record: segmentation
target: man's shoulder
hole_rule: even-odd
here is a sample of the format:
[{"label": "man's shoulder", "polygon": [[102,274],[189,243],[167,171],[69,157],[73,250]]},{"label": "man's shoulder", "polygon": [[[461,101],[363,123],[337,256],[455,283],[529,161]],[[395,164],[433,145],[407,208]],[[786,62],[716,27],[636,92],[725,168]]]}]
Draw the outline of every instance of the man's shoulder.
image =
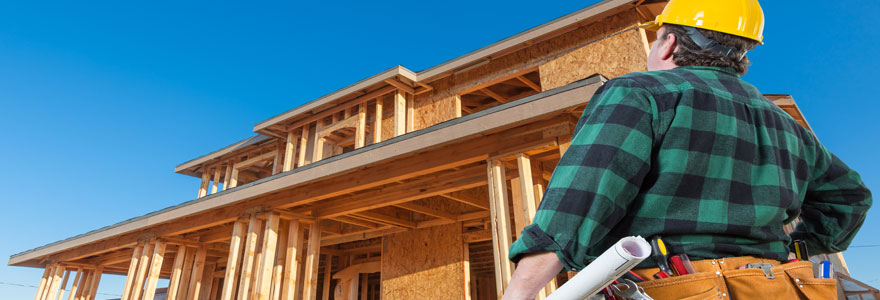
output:
[{"label": "man's shoulder", "polygon": [[607,82],[613,84],[616,82],[629,82],[631,86],[643,88],[649,90],[677,90],[681,88],[683,84],[687,86],[688,80],[680,72],[676,72],[672,70],[666,70],[664,71],[649,71],[628,73],[610,80]]}]

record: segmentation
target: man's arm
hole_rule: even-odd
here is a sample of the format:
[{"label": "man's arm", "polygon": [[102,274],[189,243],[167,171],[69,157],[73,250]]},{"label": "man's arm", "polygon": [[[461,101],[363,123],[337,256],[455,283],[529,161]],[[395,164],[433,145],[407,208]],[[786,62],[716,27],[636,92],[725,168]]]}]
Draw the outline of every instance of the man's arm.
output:
[{"label": "man's arm", "polygon": [[561,271],[563,266],[554,252],[544,252],[524,256],[519,262],[510,282],[509,287],[505,292],[502,300],[535,299],[539,291],[553,278]]}]

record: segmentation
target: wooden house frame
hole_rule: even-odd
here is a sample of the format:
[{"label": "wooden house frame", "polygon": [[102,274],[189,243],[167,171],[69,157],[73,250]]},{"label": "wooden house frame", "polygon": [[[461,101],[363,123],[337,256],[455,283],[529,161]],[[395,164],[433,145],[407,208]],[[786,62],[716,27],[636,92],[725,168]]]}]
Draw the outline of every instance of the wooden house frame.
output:
[{"label": "wooden house frame", "polygon": [[[35,300],[53,299],[68,290],[71,299],[93,299],[102,274],[126,275],[122,300],[154,299],[159,278],[170,279],[165,299],[498,299],[514,270],[506,255],[511,243],[532,218],[557,161],[566,150],[572,130],[592,93],[608,78],[644,69],[653,34],[638,28],[636,24],[654,19],[666,3],[662,1],[606,0],[419,73],[397,66],[254,125],[256,136],[179,165],[175,172],[202,178],[195,200],[11,256],[9,265],[45,268]],[[775,99],[806,126],[806,122],[791,98],[780,94]],[[568,278],[564,273],[544,289],[541,298]],[[75,275],[71,288],[66,284]]]}]

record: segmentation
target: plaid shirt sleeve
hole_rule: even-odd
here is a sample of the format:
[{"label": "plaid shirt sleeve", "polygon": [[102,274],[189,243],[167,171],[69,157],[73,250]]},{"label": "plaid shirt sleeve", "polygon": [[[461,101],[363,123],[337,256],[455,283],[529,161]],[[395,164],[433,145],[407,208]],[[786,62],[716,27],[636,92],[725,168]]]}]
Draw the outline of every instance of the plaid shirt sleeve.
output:
[{"label": "plaid shirt sleeve", "polygon": [[812,254],[841,252],[846,249],[853,239],[866,218],[867,210],[872,206],[872,195],[861,179],[859,175],[823,146],[816,141],[815,148],[815,161],[813,169],[813,177],[808,184],[800,215],[802,221],[791,234],[792,239],[804,240]]},{"label": "plaid shirt sleeve", "polygon": [[631,79],[619,78],[609,81],[596,92],[575,128],[570,147],[563,156],[553,174],[544,197],[538,209],[533,223],[524,229],[518,240],[511,246],[510,257],[516,263],[525,253],[554,252],[567,270],[581,270],[591,258],[587,250],[608,233],[626,214],[628,206],[638,194],[642,181],[650,169],[652,146],[655,140],[657,109],[650,92]]}]

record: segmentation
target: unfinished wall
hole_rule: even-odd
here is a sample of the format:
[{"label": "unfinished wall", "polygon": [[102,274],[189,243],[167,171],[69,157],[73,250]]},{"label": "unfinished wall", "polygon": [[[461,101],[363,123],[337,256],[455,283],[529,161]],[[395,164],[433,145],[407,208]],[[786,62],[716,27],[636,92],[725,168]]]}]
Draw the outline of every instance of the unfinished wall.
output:
[{"label": "unfinished wall", "polygon": [[[486,63],[464,72],[445,77],[429,83],[436,90],[424,96],[425,99],[444,99],[455,95],[467,89],[513,74],[532,68],[536,68],[549,61],[555,59],[557,55],[593,43],[600,43],[609,36],[615,35],[625,31],[639,32],[635,29],[639,21],[638,14],[631,8],[616,14],[585,25],[572,31],[548,40],[540,42],[528,47],[500,57],[494,57]],[[628,51],[632,49],[613,49],[605,47],[612,52],[600,53],[609,58],[615,58],[616,52]],[[644,66],[639,66],[632,71],[642,70]],[[643,45],[639,44],[635,49],[644,49]],[[643,50],[641,55],[647,57]],[[546,87],[541,87],[546,91]]]},{"label": "unfinished wall", "polygon": [[414,130],[420,130],[461,116],[460,107],[456,107],[456,96],[439,99],[431,98],[416,99],[414,102]]},{"label": "unfinished wall", "polygon": [[644,46],[643,35],[637,30],[630,30],[620,34],[575,50],[564,54],[540,66],[539,69],[542,87],[546,90],[563,86],[598,73],[610,78],[616,77],[633,71],[646,71],[647,55]]},{"label": "unfinished wall", "polygon": [[404,232],[385,237],[383,243],[382,268],[382,299],[464,299],[464,276],[462,250],[463,245],[460,224],[452,224]]}]

